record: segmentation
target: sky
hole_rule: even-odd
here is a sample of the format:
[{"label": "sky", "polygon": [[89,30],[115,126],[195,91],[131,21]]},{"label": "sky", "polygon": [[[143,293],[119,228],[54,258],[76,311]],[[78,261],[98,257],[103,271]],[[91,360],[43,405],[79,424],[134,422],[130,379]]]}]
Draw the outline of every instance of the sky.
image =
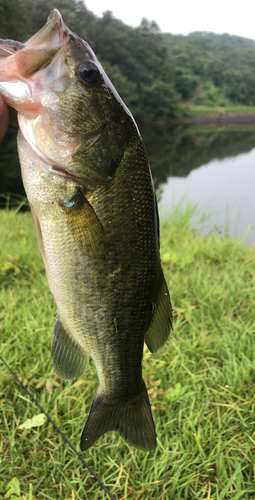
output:
[{"label": "sky", "polygon": [[108,10],[112,11],[114,17],[121,19],[124,23],[134,27],[138,27],[143,16],[150,21],[156,21],[162,32],[168,32],[174,34],[187,34],[193,31],[211,31],[220,34],[227,33],[248,38],[255,39],[255,0],[215,0],[211,1],[201,0],[128,0],[85,0],[86,7],[97,15],[101,17],[102,13]]}]

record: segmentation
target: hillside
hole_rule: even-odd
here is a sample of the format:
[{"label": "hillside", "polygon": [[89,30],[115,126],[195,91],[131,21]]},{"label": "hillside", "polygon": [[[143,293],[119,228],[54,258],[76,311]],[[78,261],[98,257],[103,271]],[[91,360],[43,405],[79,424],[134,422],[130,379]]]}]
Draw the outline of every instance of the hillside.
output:
[{"label": "hillside", "polygon": [[160,118],[181,119],[190,115],[186,103],[193,99],[192,104],[199,105],[221,107],[232,105],[255,106],[255,41],[226,34],[220,35],[204,32],[194,32],[187,36],[161,34],[157,24],[143,19],[139,27],[135,29],[114,18],[110,11],[106,11],[101,19],[88,10],[82,1],[68,0],[0,0],[1,26],[0,34],[2,38],[12,38],[24,41],[41,28],[51,10],[56,7],[60,10],[68,27],[88,41],[105,67],[108,74],[125,102],[136,117],[148,121]]},{"label": "hillside", "polygon": [[203,44],[203,40],[210,39],[218,43],[225,45],[232,45],[244,48],[251,48],[255,49],[255,41],[252,39],[250,39],[234,35],[231,35],[227,33],[222,34],[218,34],[211,32],[202,31],[202,32],[197,31],[195,32],[191,32],[188,36],[192,38],[200,39],[200,40]]}]

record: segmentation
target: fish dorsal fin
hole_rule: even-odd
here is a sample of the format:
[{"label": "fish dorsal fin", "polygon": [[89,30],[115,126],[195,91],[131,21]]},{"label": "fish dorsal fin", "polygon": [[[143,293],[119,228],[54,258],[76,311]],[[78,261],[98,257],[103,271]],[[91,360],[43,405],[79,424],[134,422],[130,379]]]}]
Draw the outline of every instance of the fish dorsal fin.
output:
[{"label": "fish dorsal fin", "polygon": [[51,356],[53,368],[57,375],[64,380],[72,380],[75,378],[80,378],[84,373],[88,367],[89,361],[89,354],[84,351],[80,346],[69,334],[65,329],[59,320],[58,320],[55,326],[54,333],[54,339]]},{"label": "fish dorsal fin", "polygon": [[152,314],[153,316],[149,327],[145,335],[145,341],[150,351],[154,352],[164,345],[167,340],[169,336],[170,330],[172,326],[172,310],[168,288],[163,273],[162,276],[162,283],[158,295],[157,299],[155,304],[152,304]]}]

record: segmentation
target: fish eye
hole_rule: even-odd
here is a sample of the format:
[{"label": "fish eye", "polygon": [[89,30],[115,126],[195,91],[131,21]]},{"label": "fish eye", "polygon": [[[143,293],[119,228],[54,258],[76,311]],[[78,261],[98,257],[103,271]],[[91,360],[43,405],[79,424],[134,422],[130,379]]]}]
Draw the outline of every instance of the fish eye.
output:
[{"label": "fish eye", "polygon": [[98,67],[93,61],[87,60],[80,64],[80,65],[78,69],[81,79],[86,83],[90,84],[94,84],[98,83],[100,77],[100,73]]}]

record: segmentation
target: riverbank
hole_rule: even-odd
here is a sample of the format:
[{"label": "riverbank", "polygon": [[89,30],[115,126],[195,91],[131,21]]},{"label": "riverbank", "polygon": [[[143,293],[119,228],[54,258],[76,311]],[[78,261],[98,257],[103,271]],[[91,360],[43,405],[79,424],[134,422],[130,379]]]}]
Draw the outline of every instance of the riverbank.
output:
[{"label": "riverbank", "polygon": [[255,124],[255,107],[241,106],[234,106],[223,108],[212,108],[204,106],[187,106],[187,110],[188,110],[191,116],[188,118],[182,121],[182,123],[213,124],[217,124],[218,126],[222,126],[226,124]]},{"label": "riverbank", "polygon": [[[128,446],[116,433],[107,433],[83,456],[118,500],[169,500],[187,500],[191,498],[217,500],[250,499],[255,495],[254,456],[255,430],[254,426],[255,306],[255,249],[228,238],[221,238],[213,231],[203,238],[192,226],[192,217],[196,212],[195,206],[189,205],[172,209],[169,219],[161,221],[161,254],[165,274],[171,293],[174,315],[173,330],[166,345],[153,356],[145,349],[143,369],[144,377],[150,397],[158,438],[157,450],[150,453],[144,453]],[[0,254],[0,298],[1,354],[16,372],[74,445],[78,446],[80,434],[98,385],[96,371],[92,362],[86,375],[78,381],[67,383],[57,378],[52,369],[50,358],[53,335],[55,304],[49,291],[30,213],[17,214],[0,210],[1,239]],[[106,498],[79,461],[47,421],[31,429],[19,429],[19,425],[40,412],[18,386],[6,369],[2,368],[0,375],[0,391],[3,418],[0,422],[1,444],[1,472],[0,491],[4,495],[11,480],[16,477],[25,498],[96,499]]]},{"label": "riverbank", "polygon": [[[231,106],[223,108],[219,107],[195,106],[184,106],[187,111],[186,118],[178,119],[165,119],[159,118],[155,119],[150,123],[153,125],[160,125],[193,124],[201,124],[221,126],[227,125],[229,126],[239,124],[248,126],[255,125],[255,107],[249,106]],[[138,126],[142,121],[141,120],[137,120]]]}]

